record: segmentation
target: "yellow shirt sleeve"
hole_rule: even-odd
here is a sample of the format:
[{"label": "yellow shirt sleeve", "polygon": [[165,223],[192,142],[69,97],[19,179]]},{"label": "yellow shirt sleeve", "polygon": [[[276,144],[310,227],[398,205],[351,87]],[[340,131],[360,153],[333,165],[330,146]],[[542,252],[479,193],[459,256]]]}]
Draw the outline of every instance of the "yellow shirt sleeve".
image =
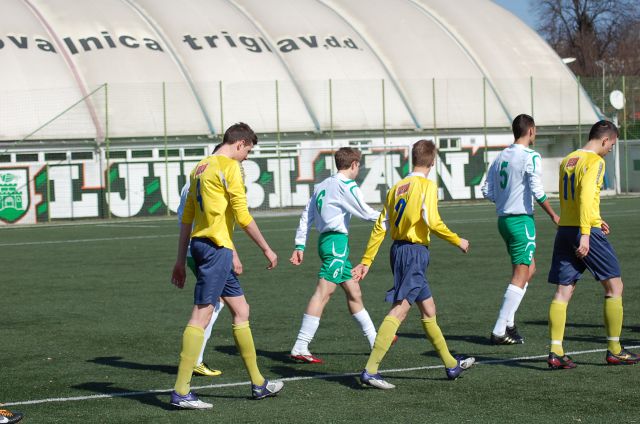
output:
[{"label": "yellow shirt sleeve", "polygon": [[375,223],[373,228],[364,254],[360,262],[367,266],[371,266],[378,252],[380,246],[385,237],[388,226],[388,206],[390,201],[393,196],[393,190],[389,190],[386,203],[384,206],[382,211]]},{"label": "yellow shirt sleeve", "polygon": [[250,224],[253,220],[248,209],[245,190],[240,167],[237,161],[233,161],[231,166],[227,170],[227,191],[229,196],[230,202],[236,222],[243,228]]},{"label": "yellow shirt sleeve", "polygon": [[580,180],[579,191],[580,201],[579,224],[581,234],[586,235],[590,234],[591,227],[594,220],[597,206],[596,196],[598,196],[598,188],[602,185],[604,176],[604,161],[601,160],[589,165],[584,172],[584,174]]},{"label": "yellow shirt sleeve", "polygon": [[429,184],[427,188],[424,204],[425,218],[427,224],[430,230],[440,238],[456,246],[460,245],[460,237],[455,233],[450,230],[442,220],[439,214],[438,208],[437,187],[435,184]]}]

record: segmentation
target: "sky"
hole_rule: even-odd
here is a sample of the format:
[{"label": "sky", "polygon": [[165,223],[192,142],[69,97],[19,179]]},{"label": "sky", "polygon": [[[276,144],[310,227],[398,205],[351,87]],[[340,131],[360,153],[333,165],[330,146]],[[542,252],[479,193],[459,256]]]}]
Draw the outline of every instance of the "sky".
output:
[{"label": "sky", "polygon": [[492,0],[496,3],[505,8],[517,16],[527,24],[535,30],[537,25],[538,21],[536,14],[532,11],[530,6],[532,2],[531,0]]}]

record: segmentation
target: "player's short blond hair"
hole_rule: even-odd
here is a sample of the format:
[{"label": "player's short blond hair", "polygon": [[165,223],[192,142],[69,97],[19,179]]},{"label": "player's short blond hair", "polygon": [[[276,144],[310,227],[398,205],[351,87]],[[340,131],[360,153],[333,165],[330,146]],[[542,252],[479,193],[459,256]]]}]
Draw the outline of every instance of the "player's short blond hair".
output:
[{"label": "player's short blond hair", "polygon": [[433,141],[431,140],[422,139],[413,144],[412,151],[412,158],[413,166],[429,167],[433,166],[435,159],[437,149]]}]

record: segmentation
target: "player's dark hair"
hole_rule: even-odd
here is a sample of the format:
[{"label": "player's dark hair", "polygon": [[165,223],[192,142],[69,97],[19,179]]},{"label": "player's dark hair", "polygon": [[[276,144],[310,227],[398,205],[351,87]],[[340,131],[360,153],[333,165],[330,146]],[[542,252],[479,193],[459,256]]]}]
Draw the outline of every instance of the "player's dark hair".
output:
[{"label": "player's dark hair", "polygon": [[593,125],[589,133],[589,140],[600,139],[607,137],[611,138],[619,136],[619,131],[615,124],[609,121],[605,120],[601,120]]},{"label": "player's dark hair", "polygon": [[338,170],[342,170],[349,169],[353,162],[359,162],[361,158],[361,152],[357,149],[349,147],[342,147],[335,152],[334,157],[336,166]]},{"label": "player's dark hair", "polygon": [[224,143],[220,143],[216,145],[213,150],[212,153],[213,154],[217,152],[223,144]]},{"label": "player's dark hair", "polygon": [[422,139],[413,144],[412,151],[412,158],[413,166],[429,167],[433,166],[437,150],[434,142],[431,140]]},{"label": "player's dark hair", "polygon": [[512,129],[515,140],[516,140],[522,137],[527,133],[530,128],[534,128],[535,124],[534,120],[531,116],[524,114],[520,114],[513,120],[512,125]]},{"label": "player's dark hair", "polygon": [[255,145],[259,142],[257,136],[251,128],[250,126],[243,122],[239,122],[229,127],[226,131],[223,138],[223,144],[232,144],[240,140],[243,140],[248,143]]}]

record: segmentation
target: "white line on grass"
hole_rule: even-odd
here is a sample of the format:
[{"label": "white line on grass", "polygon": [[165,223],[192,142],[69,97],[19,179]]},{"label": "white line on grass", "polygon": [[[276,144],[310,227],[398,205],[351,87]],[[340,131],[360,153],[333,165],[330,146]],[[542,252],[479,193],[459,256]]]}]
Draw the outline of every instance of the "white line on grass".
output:
[{"label": "white line on grass", "polygon": [[[79,401],[123,397],[142,396],[157,393],[169,393],[174,389],[153,389],[148,391],[128,392],[121,392],[95,395],[41,399],[3,403],[2,406],[11,406],[28,405],[55,402],[64,402]],[[311,376],[290,377],[279,379],[280,381],[287,382],[317,379],[331,379],[357,376],[361,373],[345,373],[343,374],[326,374]],[[526,356],[504,359],[479,361],[474,365],[489,365],[546,358],[548,354],[542,355]],[[426,370],[440,369],[444,367],[443,365],[434,365],[428,366],[382,370],[383,374],[397,373]],[[191,388],[195,390],[217,388],[232,387],[252,384],[249,381],[231,383],[215,384],[200,386],[192,386]],[[606,352],[607,349],[591,349],[591,350],[568,352],[566,354],[575,356],[585,354]],[[640,344],[635,346],[627,346],[626,349],[633,349],[640,348]]]}]

